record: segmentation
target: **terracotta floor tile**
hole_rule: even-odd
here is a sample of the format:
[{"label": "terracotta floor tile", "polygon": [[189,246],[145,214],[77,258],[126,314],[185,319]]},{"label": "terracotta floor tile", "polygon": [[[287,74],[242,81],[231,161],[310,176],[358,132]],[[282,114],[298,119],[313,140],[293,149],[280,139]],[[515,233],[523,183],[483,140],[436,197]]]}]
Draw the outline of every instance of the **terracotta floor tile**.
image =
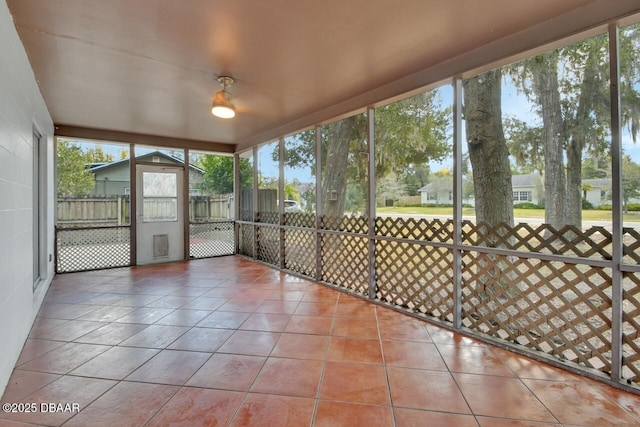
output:
[{"label": "terracotta floor tile", "polygon": [[266,300],[258,307],[255,310],[256,313],[288,314],[293,314],[296,310],[299,304],[299,301],[275,300]]},{"label": "terracotta floor tile", "polygon": [[233,334],[232,330],[195,327],[191,329],[167,347],[168,349],[207,352],[213,353]]},{"label": "terracotta floor tile", "polygon": [[154,348],[162,349],[169,345],[186,332],[190,328],[186,327],[173,326],[155,325],[151,325],[121,343],[122,346],[128,346]]},{"label": "terracotta floor tile", "polygon": [[311,285],[307,290],[302,300],[304,302],[311,302],[318,303],[316,302],[328,303],[332,305],[336,303],[338,299],[339,295],[330,289],[322,287],[318,285]]},{"label": "terracotta floor tile", "polygon": [[263,303],[263,299],[254,300],[250,299],[245,299],[240,297],[234,297],[222,305],[219,309],[224,311],[245,312],[252,312],[256,309]]},{"label": "terracotta floor tile", "polygon": [[396,427],[416,427],[420,426],[441,427],[477,427],[478,425],[473,415],[469,415],[453,414],[449,413],[420,410],[401,408],[395,408],[394,412],[396,421]]},{"label": "terracotta floor tile", "polygon": [[285,332],[292,333],[312,334],[321,335],[329,335],[334,318],[322,316],[307,316],[293,315],[286,327]]},{"label": "terracotta floor tile", "polygon": [[299,315],[324,316],[334,316],[336,308],[336,303],[318,302],[300,302],[294,313],[294,314]]},{"label": "terracotta floor tile", "polygon": [[384,359],[387,366],[434,370],[447,371],[447,366],[441,356],[437,348],[434,344],[430,343],[407,341],[382,341],[382,346],[384,354]]},{"label": "terracotta floor tile", "polygon": [[127,306],[141,308],[150,303],[161,298],[161,296],[155,295],[146,295],[138,294],[134,295],[123,293],[122,298],[118,301],[111,305],[123,306]]},{"label": "terracotta floor tile", "polygon": [[318,387],[324,364],[323,361],[294,359],[273,358],[269,358],[266,362],[251,388],[251,392],[256,392],[270,394],[316,398]]},{"label": "terracotta floor tile", "polygon": [[253,331],[244,331],[238,330],[217,350],[222,353],[229,353],[262,356],[268,356],[271,352],[278,341],[280,337],[279,333]]},{"label": "terracotta floor tile", "polygon": [[127,377],[126,381],[136,381],[175,385],[182,385],[194,375],[211,356],[209,353],[204,353],[188,351],[163,350]]},{"label": "terracotta floor tile", "polygon": [[229,329],[236,329],[249,317],[251,313],[234,312],[216,311],[198,323],[198,327],[220,328]]},{"label": "terracotta floor tile", "polygon": [[434,325],[425,324],[426,329],[430,336],[433,343],[440,344],[470,345],[485,345],[485,344],[471,338],[465,337],[464,335],[454,332],[448,330]]},{"label": "terracotta floor tile", "polygon": [[339,302],[336,308],[335,316],[341,318],[359,319],[360,323],[365,323],[370,322],[375,323],[376,319],[376,311],[373,305],[364,301],[359,301],[355,302],[349,302],[345,303]]},{"label": "terracotta floor tile", "polygon": [[91,359],[109,349],[109,346],[74,343],[68,343],[60,347],[35,358],[28,362],[20,366],[20,369],[62,374],[66,374]]},{"label": "terracotta floor tile", "polygon": [[76,342],[83,343],[107,345],[117,345],[133,335],[147,328],[150,325],[123,323],[110,323],[74,340]]},{"label": "terracotta floor tile", "polygon": [[187,296],[198,297],[211,290],[208,288],[192,286],[183,286],[171,294],[171,296]]},{"label": "terracotta floor tile", "polygon": [[[289,287],[284,289],[280,289],[272,291],[268,297],[268,300],[276,300],[289,301],[296,302],[301,301],[304,296],[305,292],[304,290],[294,290]],[[307,285],[302,285],[305,287]]]},{"label": "terracotta floor tile", "polygon": [[574,424],[594,425],[617,424],[640,425],[640,419],[633,416],[618,405],[604,393],[600,389],[581,382],[569,382],[525,379],[523,382],[561,423]]},{"label": "terracotta floor tile", "polygon": [[376,405],[390,405],[389,392],[386,373],[384,367],[372,365],[349,363],[327,362],[323,377],[320,395],[320,399],[345,401]]},{"label": "terracotta floor tile", "polygon": [[403,316],[403,318],[393,319],[395,320],[379,319],[378,324],[379,324],[380,338],[387,340],[402,340],[426,342],[431,342],[431,338],[424,326],[423,322],[413,319],[408,316]]},{"label": "terracotta floor tile", "polygon": [[100,426],[111,427],[115,426],[122,427],[137,427],[143,425],[152,418],[177,391],[179,387],[153,384],[121,382],[96,400],[65,424],[66,427],[73,427]]},{"label": "terracotta floor tile", "polygon": [[188,326],[194,326],[213,312],[206,310],[178,309],[154,323],[157,325]]},{"label": "terracotta floor tile", "polygon": [[471,412],[451,373],[446,372],[388,367],[387,369],[393,404],[398,407],[449,412],[461,414],[470,414]]},{"label": "terracotta floor tile", "polygon": [[316,335],[294,334],[283,333],[270,355],[276,357],[306,359],[325,360],[329,343],[329,337]]},{"label": "terracotta floor tile", "polygon": [[498,354],[502,362],[512,370],[517,377],[521,378],[536,379],[561,380],[567,382],[583,382],[585,378],[578,375],[573,374],[567,371],[513,353],[505,351],[498,353],[493,349],[494,353]]},{"label": "terracotta floor tile", "polygon": [[374,364],[383,364],[382,353],[379,340],[344,337],[337,337],[335,336],[331,338],[327,360],[343,362],[369,363]]},{"label": "terracotta floor tile", "polygon": [[640,419],[640,395],[629,393],[605,384],[601,384],[594,382],[589,382],[590,386],[598,388],[602,393],[606,394],[609,398],[615,402],[621,407],[639,419]]},{"label": "terracotta floor tile", "polygon": [[182,388],[177,392],[154,418],[149,422],[148,427],[179,426],[190,427],[203,426],[225,426],[237,410],[244,397],[243,393],[229,391],[193,388]]},{"label": "terracotta floor tile", "polygon": [[142,348],[126,347],[113,347],[99,355],[72,371],[70,375],[119,380],[123,379],[158,353],[158,350]]},{"label": "terracotta floor tile", "polygon": [[72,321],[71,320],[59,319],[55,319],[40,317],[36,317],[36,318],[32,326],[28,337],[33,338],[39,336],[46,336],[46,331],[47,332]]},{"label": "terracotta floor tile", "polygon": [[339,402],[320,400],[317,409],[314,422],[314,427],[387,427],[394,426],[392,411],[390,407],[380,406],[375,406],[351,403]]},{"label": "terracotta floor tile", "polygon": [[90,403],[115,385],[116,381],[90,378],[85,378],[70,376],[63,376],[23,399],[24,402],[35,403],[39,411],[32,413],[22,413],[8,414],[8,418],[13,420],[48,425],[59,425],[79,413],[71,405],[68,411],[45,411],[41,410],[41,404],[53,403],[58,404],[77,404],[77,408],[81,410],[87,407]]},{"label": "terracotta floor tile", "polygon": [[46,340],[42,339],[34,339],[30,338],[26,340],[25,345],[24,345],[19,358],[16,364],[18,366],[52,350],[64,345],[64,342]]},{"label": "terracotta floor tile", "polygon": [[50,340],[67,341],[71,341],[97,329],[107,324],[108,323],[89,321],[73,320],[62,325],[47,331],[44,335],[37,335],[33,338],[45,338]]},{"label": "terracotta floor tile", "polygon": [[240,391],[248,391],[266,360],[264,357],[216,353],[196,372],[186,385],[190,386],[231,390]]},{"label": "terracotta floor tile", "polygon": [[237,295],[242,294],[242,290],[225,287],[221,288],[220,287],[208,290],[202,297],[219,299],[224,303]]},{"label": "terracotta floor tile", "polygon": [[502,376],[509,377],[515,377],[514,372],[506,365],[502,361],[492,350],[489,346],[471,346],[440,344],[436,344],[444,360],[451,372],[472,373],[486,375]]},{"label": "terracotta floor tile", "polygon": [[553,423],[558,422],[549,411],[545,408],[531,391],[522,383],[520,379],[514,378],[494,376],[454,373],[453,375],[474,414],[487,416],[509,418],[524,420],[549,422]]},{"label": "terracotta floor tile", "polygon": [[42,305],[38,313],[38,317],[72,320],[103,307],[104,306],[98,305],[72,304],[60,303],[52,303],[45,302]]},{"label": "terracotta floor tile", "polygon": [[147,324],[152,324],[157,321],[174,311],[174,309],[162,308],[142,307],[116,320],[116,322],[128,323]]},{"label": "terracotta floor tile", "polygon": [[12,403],[17,402],[60,377],[60,375],[46,373],[33,371],[26,371],[18,369],[15,369],[10,377],[2,397],[2,402],[7,402]]},{"label": "terracotta floor tile", "polygon": [[124,316],[128,314],[136,309],[135,307],[119,306],[106,306],[93,311],[89,313],[79,317],[78,320],[84,320],[104,322],[111,322]]},{"label": "terracotta floor tile", "polygon": [[[182,307],[186,304],[190,302],[195,300],[195,298],[191,296],[168,295],[147,304],[146,307],[169,308],[177,309]],[[171,290],[168,292],[172,292]]]},{"label": "terracotta floor tile", "polygon": [[356,337],[365,338],[373,338],[377,339],[379,338],[377,322],[365,322],[355,321],[349,318],[336,318],[333,319],[331,335],[336,336]]},{"label": "terracotta floor tile", "polygon": [[228,427],[240,427],[244,426],[259,427],[308,427],[311,423],[315,403],[313,399],[308,399],[296,397],[268,395],[249,393]]},{"label": "terracotta floor tile", "polygon": [[290,315],[281,314],[254,313],[248,317],[246,321],[238,329],[245,330],[277,332],[282,332],[288,324],[291,317]]},{"label": "terracotta floor tile", "polygon": [[530,421],[514,420],[516,419],[499,418],[481,417],[476,417],[480,427],[562,427],[562,424],[558,423],[549,423]]}]

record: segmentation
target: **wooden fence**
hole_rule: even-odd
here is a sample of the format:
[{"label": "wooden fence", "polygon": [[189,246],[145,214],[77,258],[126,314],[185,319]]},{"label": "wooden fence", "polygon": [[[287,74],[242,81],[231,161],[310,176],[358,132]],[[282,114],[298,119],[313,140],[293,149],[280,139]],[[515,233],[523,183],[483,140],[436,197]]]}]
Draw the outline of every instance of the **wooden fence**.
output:
[{"label": "wooden fence", "polygon": [[[59,197],[57,205],[57,225],[63,227],[79,227],[112,225],[115,226],[129,224],[131,215],[130,208],[130,195],[116,195],[100,197],[93,196],[89,197]],[[219,196],[190,196],[189,203],[189,221],[194,222],[207,221],[213,219],[229,219],[234,217],[234,200],[232,196],[221,195]],[[145,211],[153,213],[154,217],[163,218],[168,218],[175,214],[175,203],[166,203],[166,200],[157,199],[145,200]]]}]

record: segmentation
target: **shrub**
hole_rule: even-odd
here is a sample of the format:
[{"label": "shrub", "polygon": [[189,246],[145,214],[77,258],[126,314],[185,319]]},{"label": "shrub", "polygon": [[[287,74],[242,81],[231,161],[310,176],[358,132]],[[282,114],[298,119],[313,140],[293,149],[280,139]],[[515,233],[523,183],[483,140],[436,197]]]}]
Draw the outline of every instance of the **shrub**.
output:
[{"label": "shrub", "polygon": [[629,203],[627,206],[627,210],[636,212],[640,211],[640,204],[636,203]]},{"label": "shrub", "polygon": [[534,203],[530,202],[524,202],[522,203],[514,204],[514,208],[521,209],[544,209],[544,207]]},{"label": "shrub", "polygon": [[594,208],[593,204],[587,200],[585,199],[583,199],[582,202],[582,209],[585,210],[593,210]]},{"label": "shrub", "polygon": [[603,204],[598,207],[598,210],[609,211],[613,210],[612,209],[612,205],[608,204]]}]

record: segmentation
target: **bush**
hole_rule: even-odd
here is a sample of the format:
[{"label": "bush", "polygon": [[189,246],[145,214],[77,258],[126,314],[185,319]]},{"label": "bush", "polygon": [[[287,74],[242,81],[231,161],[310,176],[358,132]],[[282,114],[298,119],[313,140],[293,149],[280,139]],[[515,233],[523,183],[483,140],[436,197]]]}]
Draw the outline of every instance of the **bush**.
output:
[{"label": "bush", "polygon": [[640,211],[640,204],[636,203],[629,203],[627,206],[627,210],[636,212]]},{"label": "bush", "polygon": [[521,209],[544,209],[544,207],[534,203],[530,202],[526,202],[522,203],[514,204],[514,208]]},{"label": "bush", "polygon": [[582,209],[585,210],[593,210],[594,208],[593,204],[587,200],[585,199],[583,199],[582,202]]},{"label": "bush", "polygon": [[609,211],[613,210],[612,209],[612,205],[608,204],[603,204],[598,207],[598,210]]}]

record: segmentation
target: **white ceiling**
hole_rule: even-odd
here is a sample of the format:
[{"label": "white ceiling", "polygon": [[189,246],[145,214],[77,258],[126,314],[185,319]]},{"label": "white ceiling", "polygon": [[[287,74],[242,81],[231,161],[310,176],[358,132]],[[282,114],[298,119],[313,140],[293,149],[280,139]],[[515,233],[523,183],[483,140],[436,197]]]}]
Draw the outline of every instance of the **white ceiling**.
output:
[{"label": "white ceiling", "polygon": [[[55,124],[229,144],[240,149],[414,89],[498,59],[640,10],[638,0],[321,0],[182,0],[7,0],[9,7]],[[210,103],[218,88],[217,75],[232,75],[237,81],[231,89],[238,113],[234,120],[221,120],[210,115]]]}]

